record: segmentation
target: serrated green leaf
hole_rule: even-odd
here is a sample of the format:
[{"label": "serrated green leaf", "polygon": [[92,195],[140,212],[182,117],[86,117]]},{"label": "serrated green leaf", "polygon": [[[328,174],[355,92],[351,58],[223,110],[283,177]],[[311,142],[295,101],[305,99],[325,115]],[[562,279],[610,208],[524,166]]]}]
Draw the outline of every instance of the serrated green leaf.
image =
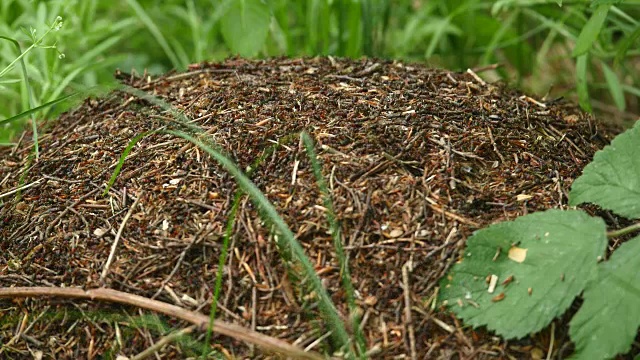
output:
[{"label": "serrated green leaf", "polygon": [[[538,331],[566,310],[596,272],[598,256],[602,256],[606,246],[605,224],[602,219],[591,217],[581,211],[550,210],[521,217],[513,221],[495,224],[476,232],[468,240],[462,261],[455,265],[441,283],[441,300],[446,302],[454,312],[468,324],[475,326],[485,326],[506,338],[519,338]],[[489,293],[486,278],[492,275],[498,276],[497,287],[493,293]],[[513,261],[509,255],[510,249],[514,254],[516,249],[526,254],[522,262]],[[496,302],[502,294],[505,298]],[[513,281],[505,283],[511,276]]]},{"label": "serrated green leaf", "polygon": [[609,67],[604,63],[602,63],[603,71],[605,76],[606,82],[615,104],[618,109],[622,111],[626,110],[626,103],[622,86],[620,82],[616,73]]},{"label": "serrated green leaf", "polygon": [[572,56],[576,57],[587,53],[598,36],[604,24],[610,5],[605,4],[598,6],[591,17],[582,29],[580,34],[576,42],[576,45],[573,51]]},{"label": "serrated green leaf", "polygon": [[242,56],[247,57],[255,56],[265,43],[268,34],[269,26],[271,19],[270,10],[267,4],[260,0],[237,0],[232,2],[221,20],[221,32],[225,42],[233,52]]},{"label": "serrated green leaf", "polygon": [[584,203],[592,203],[628,218],[636,219],[640,218],[640,157],[638,151],[640,147],[640,121],[637,121],[634,127],[617,136],[610,144],[595,154],[593,161],[584,168],[583,173],[572,185],[569,197],[569,205],[575,206]]},{"label": "serrated green leaf", "polygon": [[640,268],[640,237],[636,237],[620,246],[613,254],[610,260],[598,266],[597,280],[589,283],[583,295],[584,303],[570,322],[570,337],[576,345],[576,352],[571,359],[606,359],[613,358],[616,354],[628,352],[640,326],[640,308],[638,304],[640,300],[640,272],[636,271]]}]

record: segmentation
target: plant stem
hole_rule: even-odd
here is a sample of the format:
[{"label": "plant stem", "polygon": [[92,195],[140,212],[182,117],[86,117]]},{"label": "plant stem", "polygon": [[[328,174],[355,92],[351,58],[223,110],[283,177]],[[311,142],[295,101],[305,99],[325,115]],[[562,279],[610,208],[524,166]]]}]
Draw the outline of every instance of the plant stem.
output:
[{"label": "plant stem", "polygon": [[607,238],[612,238],[622,236],[631,233],[635,231],[640,230],[640,223],[636,223],[634,224],[629,226],[621,229],[608,232],[607,233]]}]

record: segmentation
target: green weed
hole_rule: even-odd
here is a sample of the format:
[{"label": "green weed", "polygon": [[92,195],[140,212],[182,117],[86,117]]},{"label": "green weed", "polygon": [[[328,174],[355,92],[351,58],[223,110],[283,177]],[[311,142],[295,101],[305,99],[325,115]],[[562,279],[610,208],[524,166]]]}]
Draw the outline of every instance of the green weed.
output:
[{"label": "green weed", "polygon": [[[168,134],[180,137],[187,140],[206,152],[234,177],[242,192],[236,193],[225,231],[223,251],[220,261],[222,265],[226,256],[226,249],[235,219],[236,210],[242,193],[246,193],[255,204],[264,220],[274,228],[274,234],[280,244],[279,249],[287,248],[295,262],[301,265],[303,273],[317,297],[319,308],[337,347],[349,358],[353,358],[358,354],[362,355],[366,352],[363,334],[359,330],[358,319],[353,316],[354,329],[356,329],[357,351],[351,349],[351,341],[338,312],[306,254],[292,232],[274,207],[265,196],[237,166],[213,143],[205,135],[204,131],[191,123],[187,117],[160,99],[133,88],[125,88],[126,91],[146,100],[168,112],[174,116],[177,125],[186,129],[184,130],[160,129],[139,134],[130,141],[123,152],[103,194],[107,193],[115,181],[131,149],[143,138],[155,133]],[[302,136],[327,209],[327,216],[340,264],[342,281],[347,291],[347,299],[350,310],[355,315],[354,293],[347,262],[342,246],[342,240],[327,187],[319,168],[311,139],[303,132]],[[221,285],[221,270],[217,273],[214,298],[211,305],[212,317],[206,340],[210,340],[217,299]]]},{"label": "green weed", "polygon": [[[606,262],[608,239],[639,232],[640,223],[608,233],[603,219],[589,216],[585,211],[572,209],[566,210],[554,209],[523,216],[513,221],[495,224],[476,232],[468,239],[462,260],[453,267],[441,282],[440,301],[468,324],[474,326],[485,326],[507,339],[520,338],[540,331],[555,318],[563,314],[581,293],[584,301],[570,323],[570,335],[577,348],[571,359],[608,359],[629,351],[640,327],[640,312],[637,305],[640,300],[640,276],[637,270],[640,265],[637,255],[640,250],[640,236],[629,239],[616,249]],[[586,166],[582,175],[573,182],[569,198],[569,205],[592,203],[629,219],[640,220],[640,161],[636,153],[640,144],[640,120],[634,127],[616,137],[611,144],[595,154],[593,162]]]}]

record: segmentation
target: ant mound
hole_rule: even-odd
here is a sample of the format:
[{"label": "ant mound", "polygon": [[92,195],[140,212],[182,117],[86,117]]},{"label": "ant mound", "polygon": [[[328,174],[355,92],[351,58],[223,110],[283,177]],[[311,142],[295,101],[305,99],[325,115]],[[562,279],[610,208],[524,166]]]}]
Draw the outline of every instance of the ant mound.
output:
[{"label": "ant mound", "polygon": [[[272,357],[276,351],[292,357],[340,354],[340,339],[350,338],[352,347],[361,342],[371,358],[391,358],[404,355],[443,359],[506,356],[521,358],[549,347],[549,332],[508,344],[484,330],[466,328],[449,313],[435,306],[440,277],[457,261],[466,239],[474,231],[494,222],[549,208],[566,208],[568,188],[597,150],[607,144],[612,135],[591,117],[564,102],[536,100],[498,84],[487,84],[473,72],[457,73],[394,62],[318,58],[253,61],[238,59],[195,65],[186,72],[157,77],[116,74],[129,88],[86,102],[61,116],[39,140],[40,156],[34,161],[28,133],[16,147],[0,151],[0,222],[0,291],[15,287],[14,301],[1,300],[3,325],[0,334],[3,356],[29,359],[35,351],[56,359],[104,356],[133,356],[149,349],[163,358],[187,358],[201,354],[214,297],[216,323],[210,348],[221,355],[242,358]],[[231,159],[262,192],[294,234],[309,262],[301,262],[282,230],[206,149],[203,142]],[[313,141],[318,167],[329,191],[332,205],[326,203],[302,135],[304,131]],[[556,350],[567,351],[566,326],[555,330]],[[216,275],[221,272],[221,285],[216,292]],[[320,282],[304,271],[313,268]],[[176,134],[188,134],[193,142]],[[321,283],[326,293],[313,286]]]}]

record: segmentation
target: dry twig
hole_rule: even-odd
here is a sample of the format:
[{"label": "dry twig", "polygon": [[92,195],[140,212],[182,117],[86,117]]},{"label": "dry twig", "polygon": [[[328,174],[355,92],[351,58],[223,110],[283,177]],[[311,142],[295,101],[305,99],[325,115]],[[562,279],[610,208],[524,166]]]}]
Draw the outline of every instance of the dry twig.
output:
[{"label": "dry twig", "polygon": [[[139,296],[111,289],[103,288],[85,290],[78,288],[38,287],[14,287],[12,288],[0,288],[0,298],[49,297],[68,298],[110,302],[134,306],[157,312],[186,321],[195,325],[201,330],[206,329],[209,324],[209,318],[202,314],[186,310],[173,305]],[[213,321],[213,331],[220,334],[234,338],[238,340],[257,345],[266,350],[301,359],[320,360],[325,358],[320,355],[312,352],[306,352],[281,340],[258,333],[245,328],[218,320]]]}]

